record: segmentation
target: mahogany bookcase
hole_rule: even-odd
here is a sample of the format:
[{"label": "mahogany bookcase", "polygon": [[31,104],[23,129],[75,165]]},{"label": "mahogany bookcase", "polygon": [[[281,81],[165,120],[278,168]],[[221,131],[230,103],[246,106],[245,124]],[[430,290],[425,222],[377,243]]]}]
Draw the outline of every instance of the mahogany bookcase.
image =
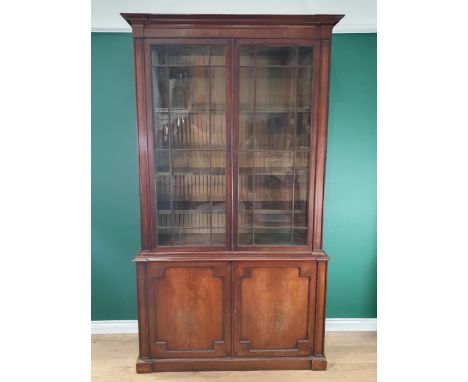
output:
[{"label": "mahogany bookcase", "polygon": [[137,274],[139,341],[137,372],[199,370],[301,369],[324,370],[327,364],[324,352],[325,308],[328,257],[322,249],[323,209],[332,28],[343,15],[215,15],[121,14],[132,27],[134,43],[139,155],[142,248],[135,258]]}]

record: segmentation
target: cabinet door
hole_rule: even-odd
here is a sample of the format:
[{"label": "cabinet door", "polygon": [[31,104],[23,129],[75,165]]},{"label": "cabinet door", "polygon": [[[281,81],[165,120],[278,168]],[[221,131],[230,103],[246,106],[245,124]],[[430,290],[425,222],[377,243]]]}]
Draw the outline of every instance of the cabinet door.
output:
[{"label": "cabinet door", "polygon": [[236,67],[235,102],[234,123],[236,135],[237,151],[235,157],[235,183],[237,218],[235,242],[240,249],[251,249],[269,246],[295,248],[305,247],[310,244],[309,231],[311,219],[308,215],[310,194],[312,151],[312,131],[313,119],[312,100],[313,88],[317,88],[315,78],[318,55],[314,55],[314,43],[308,42],[293,44],[283,42],[265,42],[260,45],[246,40],[236,44],[234,58]]},{"label": "cabinet door", "polygon": [[229,61],[230,53],[225,41],[212,41],[208,44],[202,40],[194,40],[190,43],[169,44],[157,39],[151,41],[149,54],[151,87],[150,97],[152,105],[149,117],[149,152],[151,175],[155,179],[149,183],[154,187],[156,218],[156,245],[165,250],[177,247],[200,249],[226,248],[228,241],[230,206],[229,201],[230,187],[229,183],[230,149],[230,99],[227,95],[230,88]]},{"label": "cabinet door", "polygon": [[231,349],[231,306],[230,265],[226,263],[153,263],[148,265],[148,308],[150,347],[151,357],[164,358],[189,357],[212,357],[228,355]]},{"label": "cabinet door", "polygon": [[316,273],[316,262],[242,262],[235,265],[234,290],[234,354],[240,356],[292,356],[312,354],[313,348],[315,307]]}]

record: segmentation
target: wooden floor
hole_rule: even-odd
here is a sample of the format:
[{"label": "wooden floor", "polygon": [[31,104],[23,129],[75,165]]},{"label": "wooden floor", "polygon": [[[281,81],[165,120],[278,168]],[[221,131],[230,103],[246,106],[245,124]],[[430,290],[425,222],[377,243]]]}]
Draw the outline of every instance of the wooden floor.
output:
[{"label": "wooden floor", "polygon": [[135,374],[135,364],[138,347],[136,334],[104,335],[92,335],[92,382],[99,382],[170,381],[179,381],[196,382],[200,381],[247,382],[279,382],[292,381],[299,382],[303,381],[312,382],[316,381],[325,382],[376,382],[376,332],[327,332],[326,337],[326,352],[328,360],[328,371],[312,371],[308,370],[292,371],[243,371],[185,372],[177,373],[173,372],[142,374]]}]

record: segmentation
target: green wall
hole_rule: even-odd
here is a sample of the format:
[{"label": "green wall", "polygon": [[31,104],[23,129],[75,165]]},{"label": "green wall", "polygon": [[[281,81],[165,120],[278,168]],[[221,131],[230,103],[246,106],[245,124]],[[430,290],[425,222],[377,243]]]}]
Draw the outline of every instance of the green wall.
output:
[{"label": "green wall", "polygon": [[[324,241],[324,248],[332,258],[329,269],[327,317],[376,317],[376,34],[336,34],[333,42],[330,102],[329,139],[327,166]],[[92,290],[92,320],[136,319],[136,294],[134,265],[130,262],[140,247],[136,116],[135,112],[132,39],[130,34],[92,33],[92,50]]]},{"label": "green wall", "polygon": [[376,317],[376,130],[376,73],[377,69],[376,54],[376,34],[337,34],[333,36],[330,96],[329,124],[325,195],[324,232],[324,249],[332,259],[329,268],[327,311],[327,317]]}]

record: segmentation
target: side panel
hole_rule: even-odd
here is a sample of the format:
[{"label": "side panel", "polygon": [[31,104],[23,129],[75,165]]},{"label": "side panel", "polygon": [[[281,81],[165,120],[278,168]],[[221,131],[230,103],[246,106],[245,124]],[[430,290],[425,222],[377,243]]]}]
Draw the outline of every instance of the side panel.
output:
[{"label": "side panel", "polygon": [[148,304],[150,351],[151,357],[157,358],[200,357],[218,357],[230,354],[231,348],[231,319],[230,314],[231,310],[230,265],[226,263],[179,263],[152,263],[148,265]]},{"label": "side panel", "polygon": [[250,262],[240,262],[235,265],[234,276],[234,356],[298,356],[309,355],[313,354],[316,309],[315,304],[317,262],[287,262],[254,261]]}]

